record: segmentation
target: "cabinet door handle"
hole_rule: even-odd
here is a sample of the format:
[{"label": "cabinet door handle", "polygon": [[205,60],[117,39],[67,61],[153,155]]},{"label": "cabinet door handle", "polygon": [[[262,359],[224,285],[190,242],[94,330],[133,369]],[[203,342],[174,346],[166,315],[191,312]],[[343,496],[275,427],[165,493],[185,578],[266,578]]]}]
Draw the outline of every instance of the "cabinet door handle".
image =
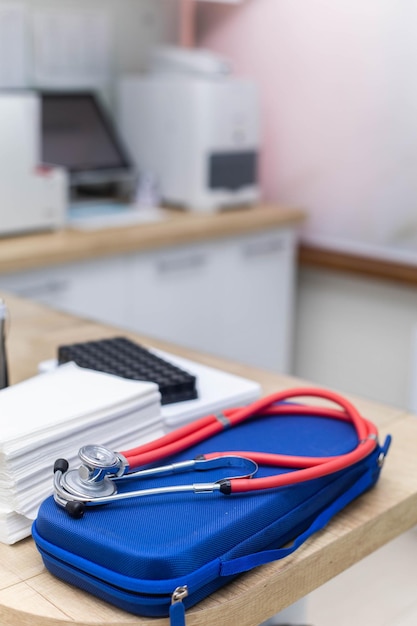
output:
[{"label": "cabinet door handle", "polygon": [[69,281],[65,279],[57,279],[43,283],[31,285],[24,287],[18,288],[15,292],[22,297],[35,298],[54,294],[65,291],[68,287]]},{"label": "cabinet door handle", "polygon": [[285,248],[285,242],[283,238],[276,238],[272,239],[262,240],[248,242],[243,246],[242,251],[243,256],[247,258],[253,258],[267,256],[274,254],[281,253]]},{"label": "cabinet door handle", "polygon": [[157,260],[156,265],[157,272],[161,274],[170,274],[179,273],[202,268],[207,263],[207,255],[197,251],[195,253],[191,253],[187,255],[175,257],[168,257]]}]

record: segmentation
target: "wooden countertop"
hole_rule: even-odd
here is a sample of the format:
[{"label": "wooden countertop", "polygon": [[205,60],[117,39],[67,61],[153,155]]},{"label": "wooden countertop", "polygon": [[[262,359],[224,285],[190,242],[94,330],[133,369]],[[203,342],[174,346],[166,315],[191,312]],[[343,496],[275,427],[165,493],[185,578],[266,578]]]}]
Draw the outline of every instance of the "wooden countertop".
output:
[{"label": "wooden countertop", "polygon": [[[378,425],[382,437],[389,432],[393,437],[393,442],[379,481],[375,488],[350,505],[332,520],[326,529],[318,533],[286,560],[266,565],[243,575],[187,612],[187,626],[254,626],[300,598],[417,523],[417,418],[400,410],[353,398],[360,411]],[[129,626],[133,624],[147,626],[168,626],[168,620],[136,617],[108,605],[56,579],[45,570],[32,540],[29,538],[13,546],[0,545],[0,622],[2,626]],[[118,331],[113,328],[51,310],[37,304],[5,295],[11,314],[11,324],[8,339],[8,349],[12,383],[34,375],[39,361],[54,357],[58,344],[112,336]],[[300,385],[301,381],[183,349],[129,333],[124,334],[145,344],[161,348],[216,367],[220,367],[261,382],[265,394]],[[401,567],[401,563],[390,562],[389,567]],[[369,589],[369,602],[377,601]]]},{"label": "wooden countertop", "polygon": [[190,213],[165,209],[166,219],[160,221],[144,223],[115,228],[105,228],[93,231],[84,231],[67,228],[61,231],[6,237],[0,240],[0,274],[107,256],[116,255],[227,237],[269,229],[275,227],[283,227],[297,225],[304,220],[305,214],[300,210],[270,205],[261,205],[251,208],[233,209],[216,213]]},{"label": "wooden countertop", "polygon": [[367,252],[366,247],[362,250],[359,245],[357,250],[337,249],[301,241],[298,250],[298,261],[301,266],[318,268],[335,272],[341,272],[363,277],[393,282],[410,286],[417,286],[417,252],[411,252],[399,246],[395,248],[386,248],[380,247],[378,251],[373,247],[371,252]]}]

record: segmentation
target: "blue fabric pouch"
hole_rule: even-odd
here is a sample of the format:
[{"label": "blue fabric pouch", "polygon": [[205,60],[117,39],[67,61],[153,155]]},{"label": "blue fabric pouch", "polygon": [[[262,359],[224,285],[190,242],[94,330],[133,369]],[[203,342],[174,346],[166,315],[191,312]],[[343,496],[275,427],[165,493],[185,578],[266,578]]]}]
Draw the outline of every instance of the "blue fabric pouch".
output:
[{"label": "blue fabric pouch", "polygon": [[[377,445],[367,457],[347,468],[326,476],[277,489],[226,495],[219,493],[174,493],[115,501],[110,504],[88,508],[82,519],[74,519],[50,497],[41,506],[32,530],[34,539],[47,569],[61,579],[131,613],[146,616],[170,616],[172,626],[185,624],[184,611],[245,571],[290,554],[312,534],[325,526],[336,513],[376,483],[390,442],[389,436],[383,446]],[[304,415],[256,417],[218,434],[169,459],[178,461],[221,450],[244,450],[306,456],[335,456],[349,452],[358,445],[356,431],[349,422],[309,415],[307,407]],[[119,491],[201,482],[201,471],[155,478],[130,479]],[[204,471],[204,481],[216,480],[226,476],[230,469]],[[256,476],[266,476],[292,470],[260,466]]]}]

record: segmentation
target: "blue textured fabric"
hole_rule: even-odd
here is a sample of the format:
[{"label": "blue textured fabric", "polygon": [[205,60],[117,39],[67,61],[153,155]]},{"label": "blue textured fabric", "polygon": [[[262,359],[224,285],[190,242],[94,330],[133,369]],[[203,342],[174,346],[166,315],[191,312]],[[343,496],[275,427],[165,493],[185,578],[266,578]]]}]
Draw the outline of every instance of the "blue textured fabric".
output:
[{"label": "blue textured fabric", "polygon": [[[377,459],[382,448],[378,447],[370,457],[346,470],[330,476],[280,489],[226,496],[219,493],[193,494],[175,494],[120,501],[101,507],[88,508],[82,519],[73,519],[50,498],[43,503],[33,527],[33,535],[47,568],[57,576],[133,613],[153,616],[168,615],[171,595],[176,587],[187,584],[189,593],[183,604],[186,608],[196,603],[242,571],[285,553],[266,554],[269,549],[273,552],[303,533],[309,534],[322,527],[335,512],[377,481],[380,469]],[[259,451],[308,456],[333,456],[350,451],[357,446],[356,434],[350,424],[341,421],[307,416],[265,417],[254,419],[228,430],[176,456],[174,460],[193,458],[199,454],[225,450]],[[227,470],[216,470],[129,481],[123,488],[127,490],[165,485],[212,481],[227,475]],[[258,477],[277,473],[277,468],[260,467]]]}]

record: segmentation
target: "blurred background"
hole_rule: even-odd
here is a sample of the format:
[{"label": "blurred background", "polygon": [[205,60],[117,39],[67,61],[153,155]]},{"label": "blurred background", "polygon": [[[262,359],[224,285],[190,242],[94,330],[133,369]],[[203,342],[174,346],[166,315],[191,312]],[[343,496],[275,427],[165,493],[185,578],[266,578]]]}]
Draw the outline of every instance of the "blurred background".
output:
[{"label": "blurred background", "polygon": [[[82,1],[0,1],[0,84],[2,89],[0,174],[3,196],[2,233],[8,234],[7,223],[16,212],[6,208],[9,194],[12,207],[17,188],[34,189],[13,182],[26,161],[60,159],[70,168],[71,193],[76,192],[77,163],[66,162],[51,129],[70,112],[56,94],[78,92],[93,94],[117,134],[114,159],[122,168],[123,193],[133,194],[123,157],[128,151],[140,176],[140,201],[156,206],[161,199],[161,183],[173,186],[173,201],[198,210],[215,210],[220,201],[200,189],[191,189],[190,163],[196,161],[194,144],[188,154],[182,141],[184,172],[179,171],[176,142],[171,145],[151,133],[150,118],[159,129],[170,120],[157,117],[154,103],[164,97],[151,92],[149,77],[183,74],[213,82],[221,75],[229,77],[230,95],[214,105],[213,94],[187,96],[186,101],[212,108],[210,127],[218,129],[232,96],[246,103],[244,129],[243,159],[234,170],[250,175],[251,161],[256,150],[257,179],[240,196],[234,188],[232,202],[271,202],[304,209],[308,217],[300,231],[301,253],[297,277],[291,374],[405,408],[414,408],[414,342],[417,298],[415,291],[416,178],[415,173],[417,123],[414,115],[417,93],[412,76],[417,56],[414,33],[417,11],[415,2],[383,0],[244,0],[232,2],[177,0],[88,0]],[[57,208],[48,225],[57,226],[68,213],[61,177],[67,172],[57,171],[45,194],[52,194]],[[12,128],[6,95],[35,90],[39,102],[11,103],[19,133]],[[160,108],[162,117],[169,109],[180,118],[192,118],[191,110],[181,108],[181,88]],[[9,230],[39,226],[26,212]],[[166,172],[151,171],[154,160],[165,163]],[[317,251],[332,253],[328,262],[318,262]],[[351,260],[347,265],[339,262],[341,253]]]}]

